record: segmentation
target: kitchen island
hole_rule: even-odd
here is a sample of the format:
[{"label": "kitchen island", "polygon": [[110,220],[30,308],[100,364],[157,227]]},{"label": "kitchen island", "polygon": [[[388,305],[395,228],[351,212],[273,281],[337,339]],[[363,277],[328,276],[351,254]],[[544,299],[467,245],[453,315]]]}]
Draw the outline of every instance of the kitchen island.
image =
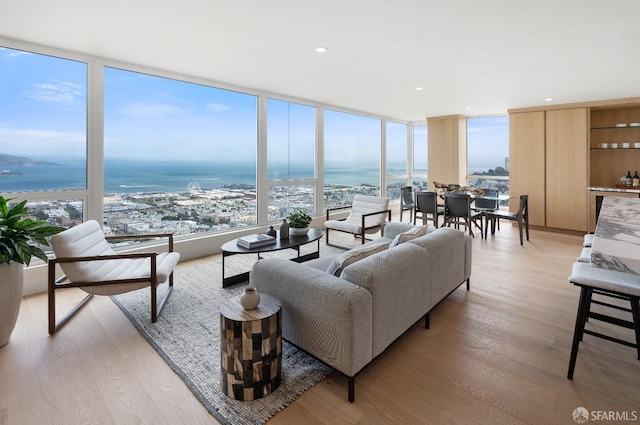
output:
[{"label": "kitchen island", "polygon": [[596,222],[604,197],[640,198],[640,188],[619,188],[614,186],[610,187],[604,186],[593,186],[587,187],[588,192],[589,204],[588,228],[589,232],[594,232],[596,228]]}]

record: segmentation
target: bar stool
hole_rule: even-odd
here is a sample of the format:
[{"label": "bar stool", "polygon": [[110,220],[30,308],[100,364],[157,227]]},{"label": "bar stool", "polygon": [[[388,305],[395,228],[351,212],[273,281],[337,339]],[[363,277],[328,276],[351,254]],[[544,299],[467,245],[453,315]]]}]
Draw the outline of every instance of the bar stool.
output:
[{"label": "bar stool", "polygon": [[[638,359],[640,359],[640,275],[625,273],[594,267],[587,263],[581,262],[575,262],[568,281],[581,288],[569,367],[567,377],[573,379],[579,344],[585,334],[593,336],[634,348],[637,350]],[[585,329],[588,319],[594,319],[634,330],[636,342],[634,343],[587,329]],[[632,321],[630,321],[591,311],[591,303],[632,313]],[[594,293],[629,301],[631,305],[630,309],[592,299]]]}]

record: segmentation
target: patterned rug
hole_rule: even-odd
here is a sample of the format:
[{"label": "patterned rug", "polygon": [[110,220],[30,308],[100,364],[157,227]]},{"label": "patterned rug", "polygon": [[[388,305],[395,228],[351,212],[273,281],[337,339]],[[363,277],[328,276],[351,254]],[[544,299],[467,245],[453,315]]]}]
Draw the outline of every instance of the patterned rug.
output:
[{"label": "patterned rug", "polygon": [[[282,360],[282,383],[273,393],[254,401],[238,401],[228,398],[221,390],[219,320],[219,307],[227,299],[242,293],[246,282],[226,288],[221,288],[221,261],[212,261],[191,266],[178,266],[175,273],[174,290],[156,323],[152,324],[149,319],[149,292],[144,289],[112,297],[113,301],[119,306],[140,332],[187,385],[213,416],[222,423],[231,425],[262,424],[275,414],[286,407],[306,390],[332,372],[331,368],[284,341]],[[250,270],[252,264],[257,258],[253,255],[235,255],[226,259],[226,275]],[[338,249],[326,246],[321,242],[321,256],[342,252]],[[280,251],[266,256],[291,256],[291,251]]]}]

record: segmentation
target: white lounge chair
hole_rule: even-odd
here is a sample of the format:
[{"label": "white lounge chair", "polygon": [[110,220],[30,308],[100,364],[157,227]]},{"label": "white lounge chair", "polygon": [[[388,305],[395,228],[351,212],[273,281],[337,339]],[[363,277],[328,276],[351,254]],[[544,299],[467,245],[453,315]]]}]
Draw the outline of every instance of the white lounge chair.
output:
[{"label": "white lounge chair", "polygon": [[[361,238],[363,245],[365,241],[365,234],[377,233],[387,221],[391,221],[391,211],[388,207],[390,202],[388,198],[363,195],[355,195],[351,205],[327,209],[325,225],[326,231],[326,244],[330,246],[329,237],[330,230],[345,232]],[[330,213],[336,211],[345,209],[351,209],[350,214],[346,219],[334,220],[330,220]]]},{"label": "white lounge chair", "polygon": [[[91,220],[69,229],[51,237],[50,243],[57,258],[49,260],[48,275],[49,335],[53,333],[64,324],[95,295],[114,295],[147,287],[151,289],[151,321],[156,322],[158,316],[173,288],[173,270],[180,258],[179,253],[173,251],[173,234],[152,234],[113,236],[105,237],[97,221]],[[109,245],[109,240],[136,239],[156,239],[168,238],[168,252],[130,253],[116,253]],[[78,287],[89,294],[56,324],[56,314],[55,291],[62,288]],[[157,286],[168,281],[168,286],[160,303],[157,302]],[[64,275],[56,280],[56,265],[60,266]]]}]

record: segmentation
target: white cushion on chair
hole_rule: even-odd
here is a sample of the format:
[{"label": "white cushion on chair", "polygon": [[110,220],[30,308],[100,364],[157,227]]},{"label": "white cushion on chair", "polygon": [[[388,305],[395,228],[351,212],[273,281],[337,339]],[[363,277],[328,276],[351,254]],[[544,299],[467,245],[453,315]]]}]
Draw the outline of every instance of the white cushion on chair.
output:
[{"label": "white cushion on chair", "polygon": [[[61,268],[69,280],[73,282],[93,282],[109,280],[144,278],[150,278],[150,258],[141,258],[137,259],[124,259],[67,263],[60,263]],[[111,248],[97,222],[90,220],[51,237],[51,245],[57,258],[72,257],[111,255],[117,254]],[[87,292],[99,295],[112,295],[126,292],[148,286],[150,281],[87,287],[80,288]],[[156,271],[158,283],[164,283],[172,272],[180,257],[178,252],[164,252],[157,255]]]}]

